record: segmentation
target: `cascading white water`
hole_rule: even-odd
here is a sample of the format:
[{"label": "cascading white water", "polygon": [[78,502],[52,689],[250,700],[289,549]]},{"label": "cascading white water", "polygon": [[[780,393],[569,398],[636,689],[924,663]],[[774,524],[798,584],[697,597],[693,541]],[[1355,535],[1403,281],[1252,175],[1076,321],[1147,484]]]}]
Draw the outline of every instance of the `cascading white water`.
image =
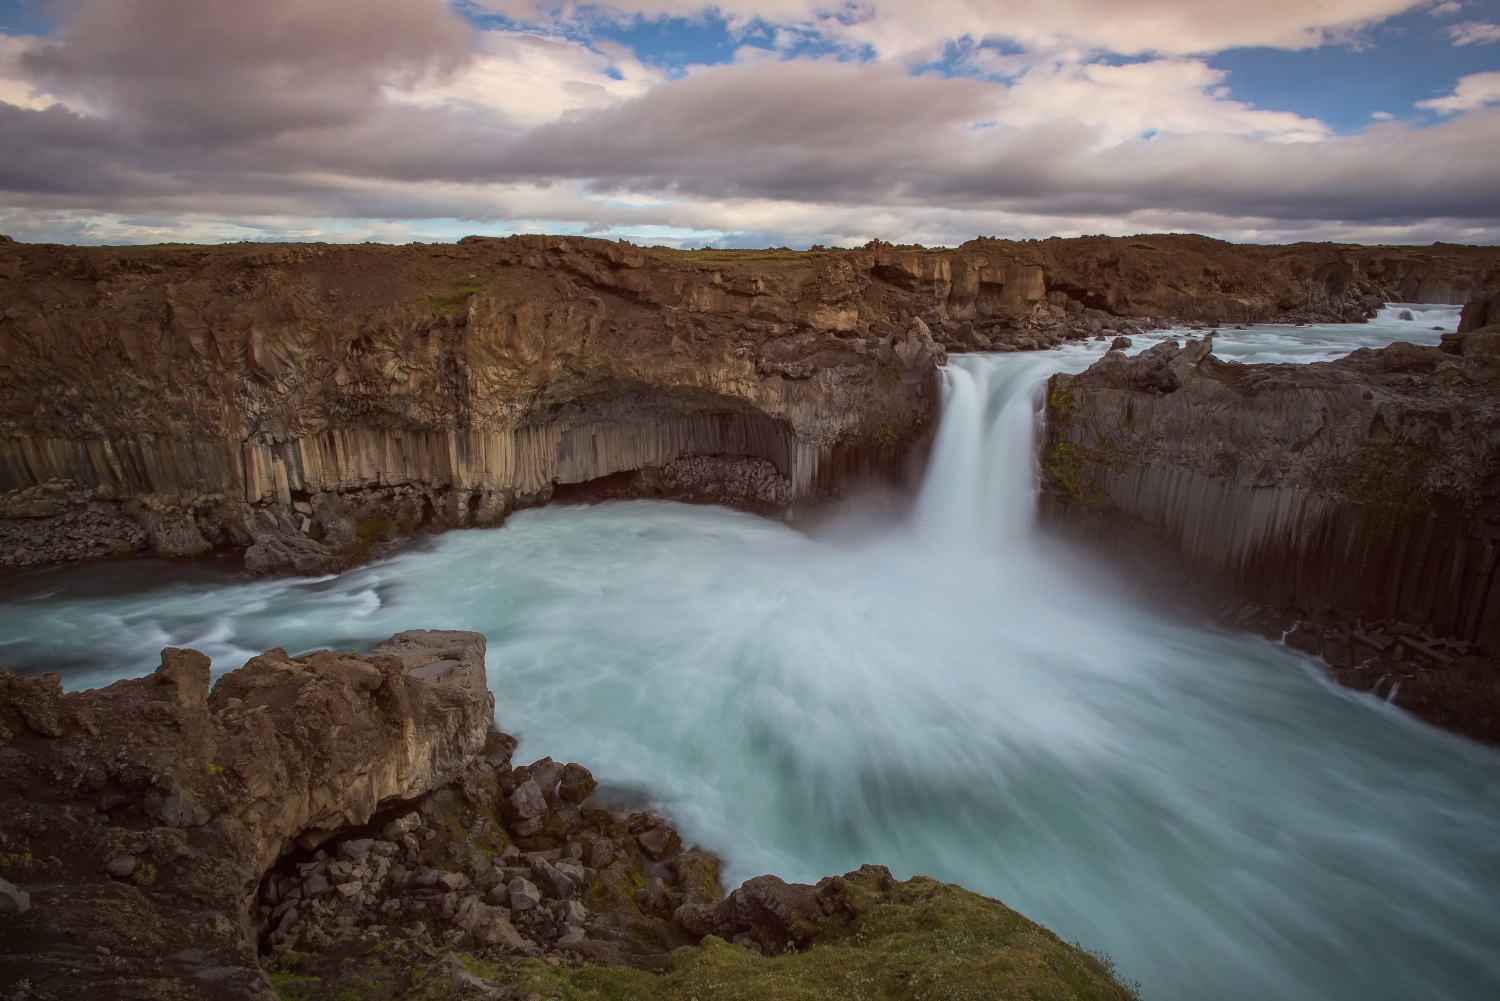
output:
[{"label": "cascading white water", "polygon": [[[934,460],[911,521],[864,540],[809,538],[778,524],[720,509],[642,502],[525,511],[499,531],[449,532],[374,565],[323,581],[262,581],[138,561],[18,575],[0,584],[0,660],[33,670],[61,670],[73,688],[149,670],[161,645],[198,645],[227,670],[262,648],[348,648],[411,627],[477,628],[487,636],[500,724],[523,738],[521,753],[580,760],[596,768],[608,796],[658,802],[693,840],[724,852],[733,881],[768,870],[804,881],[871,861],[940,877],[997,897],[1067,937],[1109,952],[1154,1001],[1490,999],[1500,990],[1500,754],[1416,723],[1385,704],[1329,686],[1307,661],[1277,645],[1162,618],[1069,549],[1032,535],[1032,401],[1046,372],[1084,366],[1102,345],[1057,352],[956,358]],[[1284,352],[1339,328],[1262,328],[1224,334],[1220,353]]]},{"label": "cascading white water", "polygon": [[1035,452],[1029,431],[1034,419],[1033,392],[1044,373],[1056,366],[1056,357],[1036,356],[975,355],[960,359],[945,370],[943,422],[933,448],[929,471],[915,506],[913,528],[919,539],[932,546],[994,548],[1025,541],[1032,534],[1035,485]]}]

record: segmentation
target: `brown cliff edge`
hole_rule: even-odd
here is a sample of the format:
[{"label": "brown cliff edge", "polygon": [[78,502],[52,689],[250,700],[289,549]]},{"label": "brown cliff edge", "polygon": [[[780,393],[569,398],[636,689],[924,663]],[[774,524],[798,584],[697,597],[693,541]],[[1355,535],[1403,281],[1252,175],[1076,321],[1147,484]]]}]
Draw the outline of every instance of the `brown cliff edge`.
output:
[{"label": "brown cliff edge", "polygon": [[1500,286],[1489,285],[1469,299],[1458,333],[1443,335],[1441,348],[1398,343],[1379,351],[1361,349],[1338,361],[1306,365],[1246,365],[1222,362],[1212,355],[1212,339],[1165,342],[1131,358],[1114,349],[1080,376],[1053,376],[1047,400],[1047,436],[1042,449],[1044,511],[1051,524],[1134,561],[1137,567],[1162,554],[1204,589],[1196,602],[1231,626],[1256,630],[1325,660],[1338,682],[1386,698],[1428,722],[1500,745],[1500,511]]},{"label": "brown cliff edge", "polygon": [[85,248],[0,242],[0,565],[25,566],[148,551],[177,559],[238,550],[253,571],[323,573],[357,562],[382,541],[420,528],[499,524],[511,510],[561,496],[657,496],[724,503],[777,517],[839,494],[863,479],[908,484],[920,467],[938,409],[936,369],[948,350],[1029,350],[1169,321],[1362,320],[1385,300],[1464,301],[1481,271],[1500,264],[1500,250],[1468,247],[1239,246],[1190,235],[1015,242],[980,238],[952,251],[874,243],[859,250],[680,251],[570,237],[467,238],[456,245],[257,245]]}]

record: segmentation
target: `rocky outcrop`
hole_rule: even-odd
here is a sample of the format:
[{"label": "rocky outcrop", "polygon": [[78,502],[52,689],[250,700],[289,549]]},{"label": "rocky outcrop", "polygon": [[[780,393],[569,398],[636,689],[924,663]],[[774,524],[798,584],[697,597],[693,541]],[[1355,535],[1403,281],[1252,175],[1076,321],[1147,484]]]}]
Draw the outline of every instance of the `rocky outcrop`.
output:
[{"label": "rocky outcrop", "polygon": [[232,549],[255,571],[321,573],[350,565],[384,540],[425,527],[499,524],[512,509],[563,495],[659,496],[728,503],[776,516],[839,494],[861,479],[907,482],[918,467],[937,414],[937,368],[949,350],[1046,348],[1069,338],[1122,334],[1169,319],[1216,322],[1279,319],[1359,320],[1414,280],[1457,296],[1500,259],[1494,248],[1248,247],[1177,234],[1121,239],[971,242],[953,251],[874,244],[858,250],[688,252],[562,237],[469,238],[454,246],[264,246],[85,248],[0,244],[0,565],[20,566],[143,551],[178,559]]},{"label": "rocky outcrop", "polygon": [[1482,739],[1500,743],[1500,670],[1488,657],[1500,651],[1500,356],[1489,343],[1498,335],[1478,331],[1445,339],[1442,349],[1399,343],[1378,352],[1363,348],[1338,361],[1307,365],[1239,365],[1214,358],[1211,341],[1163,342],[1132,358],[1115,349],[1079,376],[1053,376],[1048,397],[1043,508],[1055,521],[1103,538],[1130,535],[1153,542],[1223,585],[1226,617],[1241,624],[1260,619],[1277,635],[1300,624],[1300,648],[1326,655],[1344,681],[1387,694],[1405,677],[1395,701],[1425,717]]},{"label": "rocky outcrop", "polygon": [[1500,327],[1500,272],[1487,277],[1484,283],[1467,302],[1463,311],[1457,333],[1463,335],[1489,327]]},{"label": "rocky outcrop", "polygon": [[494,705],[484,680],[484,639],[476,633],[415,631],[399,634],[366,656],[325,651],[294,659],[275,649],[211,684],[209,659],[193,650],[166,649],[156,673],[93,691],[63,693],[57,673],[24,678],[0,670],[0,851],[6,879],[28,894],[27,907],[0,917],[0,983],[13,987],[24,981],[48,997],[274,997],[259,967],[251,909],[263,873],[291,850],[316,848],[334,831],[366,823],[382,804],[419,797],[464,772],[492,739]]},{"label": "rocky outcrop", "polygon": [[[94,691],[63,693],[56,673],[26,679],[0,670],[0,994],[20,998],[272,999],[281,997],[525,998],[539,973],[606,965],[645,979],[628,996],[675,996],[688,947],[713,949],[729,940],[755,960],[844,941],[865,949],[865,931],[931,952],[934,914],[970,930],[971,947],[943,955],[945,976],[962,967],[990,992],[1025,986],[1086,983],[1100,997],[1131,998],[1103,964],[993,901],[920,877],[898,884],[883,866],[870,866],[808,886],[761,875],[724,897],[716,856],[685,844],[666,819],[647,811],[624,814],[589,802],[598,785],[585,766],[544,759],[513,767],[514,739],[493,728],[494,702],[484,683],[484,638],[474,633],[412,630],[380,643],[367,655],[321,651],[294,658],[274,649],[211,683],[210,663],[197,651],[166,649],[156,673]],[[777,980],[780,968],[768,965],[749,973]]]}]

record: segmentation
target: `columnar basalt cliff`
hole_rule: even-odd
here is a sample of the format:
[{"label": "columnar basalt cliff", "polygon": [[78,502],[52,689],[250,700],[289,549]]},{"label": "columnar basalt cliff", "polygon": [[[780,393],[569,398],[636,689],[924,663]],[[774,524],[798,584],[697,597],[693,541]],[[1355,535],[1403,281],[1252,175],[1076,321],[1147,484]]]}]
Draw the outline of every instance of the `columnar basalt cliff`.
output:
[{"label": "columnar basalt cliff", "polygon": [[1500,648],[1500,325],[1475,329],[1475,316],[1494,308],[1488,290],[1471,300],[1460,334],[1444,335],[1442,348],[1398,343],[1380,351],[1361,349],[1338,361],[1303,366],[1224,363],[1212,355],[1212,340],[1162,343],[1132,358],[1115,349],[1080,376],[1054,376],[1048,390],[1043,507],[1059,523],[1116,539],[1128,535],[1155,541],[1217,581],[1235,598],[1224,610],[1230,621],[1261,628],[1327,660],[1343,682],[1379,692],[1431,721],[1500,744],[1500,669],[1490,657]]},{"label": "columnar basalt cliff", "polygon": [[949,349],[1032,349],[1159,320],[1362,319],[1385,299],[1461,299],[1500,253],[1484,248],[1243,247],[1185,235],[1020,242],[977,240],[949,252],[875,244],[860,250],[687,252],[561,237],[468,238],[457,245],[77,248],[0,243],[0,564],[26,565],[142,551],[180,558],[237,548],[253,570],[323,572],[352,562],[372,542],[419,525],[494,525],[515,507],[544,502],[556,491],[715,500],[774,515],[837,494],[862,477],[901,481],[918,464],[937,415],[936,369]]},{"label": "columnar basalt cliff", "polygon": [[262,654],[210,685],[210,661],[197,651],[167,649],[155,674],[93,691],[62,693],[57,674],[25,679],[0,669],[0,993],[8,998],[316,999],[574,996],[582,987],[612,997],[703,997],[730,965],[754,997],[780,997],[826,978],[833,988],[853,977],[933,980],[980,995],[1134,997],[1105,964],[993,900],[921,876],[898,883],[883,866],[869,866],[807,886],[760,875],[725,896],[715,855],[689,846],[660,815],[612,811],[589,801],[599,785],[586,767],[546,759],[513,767],[515,740],[494,728],[494,700],[484,683],[485,638],[475,633],[412,630],[380,643],[369,653]]}]

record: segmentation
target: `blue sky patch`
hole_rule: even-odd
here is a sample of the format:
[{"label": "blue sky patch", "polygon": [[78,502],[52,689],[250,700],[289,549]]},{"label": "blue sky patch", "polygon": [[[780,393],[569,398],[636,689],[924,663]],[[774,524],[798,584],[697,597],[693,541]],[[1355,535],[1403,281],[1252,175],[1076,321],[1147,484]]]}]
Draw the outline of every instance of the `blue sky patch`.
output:
[{"label": "blue sky patch", "polygon": [[54,18],[51,12],[52,4],[46,0],[0,0],[0,31],[10,34],[49,35],[54,29]]},{"label": "blue sky patch", "polygon": [[1414,107],[1415,102],[1451,93],[1459,76],[1500,69],[1500,43],[1456,45],[1444,30],[1452,24],[1473,21],[1500,22],[1500,2],[1470,3],[1461,13],[1443,19],[1422,11],[1395,17],[1367,31],[1361,45],[1331,45],[1300,51],[1255,48],[1231,49],[1208,58],[1209,65],[1231,72],[1226,83],[1233,97],[1265,110],[1291,111],[1323,121],[1342,133],[1355,132],[1370,124],[1373,113],[1384,112],[1400,119],[1432,121],[1437,117]]}]

